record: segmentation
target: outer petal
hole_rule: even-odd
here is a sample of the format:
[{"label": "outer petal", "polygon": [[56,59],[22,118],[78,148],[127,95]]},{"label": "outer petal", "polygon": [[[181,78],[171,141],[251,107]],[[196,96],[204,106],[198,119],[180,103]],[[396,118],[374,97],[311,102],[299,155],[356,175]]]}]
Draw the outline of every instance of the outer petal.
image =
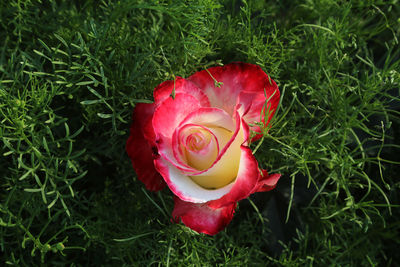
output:
[{"label": "outer petal", "polygon": [[179,93],[175,95],[175,99],[168,98],[160,105],[156,109],[152,120],[158,149],[160,155],[169,161],[178,168],[188,171],[195,171],[194,169],[184,165],[177,160],[174,155],[172,145],[173,141],[172,138],[175,131],[188,114],[200,108],[201,106],[200,102],[195,98],[188,94]]},{"label": "outer petal", "polygon": [[126,151],[130,158],[139,180],[143,182],[148,190],[155,191],[161,190],[166,186],[165,182],[159,173],[155,169],[153,161],[154,159],[152,146],[152,142],[145,137],[150,138],[155,135],[151,125],[151,121],[154,110],[154,104],[137,104],[133,113],[133,122],[130,129],[130,135],[126,144]]},{"label": "outer petal", "polygon": [[175,89],[175,94],[183,93],[188,94],[192,96],[198,100],[201,104],[201,105],[205,107],[209,107],[210,105],[209,101],[205,93],[200,90],[195,84],[185,79],[180,77],[176,77],[175,81],[166,81],[157,86],[154,91],[154,99],[157,106],[170,97]]},{"label": "outer petal", "polygon": [[232,117],[223,110],[219,108],[208,107],[204,108],[200,108],[188,115],[179,125],[194,124],[202,124],[208,126],[220,127],[225,128],[231,131],[235,131],[235,125]]},{"label": "outer petal", "polygon": [[[280,95],[279,90],[275,82],[258,66],[241,62],[228,64],[222,67],[215,67],[202,71],[196,73],[187,79],[191,81],[204,91],[208,98],[212,107],[218,107],[226,110],[229,114],[233,114],[234,108],[237,104],[242,104],[244,110],[248,110],[244,118],[248,124],[253,124],[261,121],[266,125],[272,117],[278,105]],[[253,127],[252,130],[260,132],[259,127]],[[269,99],[268,103],[262,112],[265,102]],[[266,121],[263,115],[268,114],[268,118]],[[218,87],[216,82],[220,83]]]},{"label": "outer petal", "polygon": [[[261,130],[259,126],[254,124],[261,122],[265,128],[269,123],[275,113],[276,110],[279,103],[280,94],[275,82],[271,81],[275,84],[276,90],[274,94],[266,98],[264,92],[248,92],[244,91],[240,93],[238,102],[239,101],[243,106],[248,108],[247,112],[244,114],[243,118],[247,123],[252,125],[251,130],[259,134],[253,137],[252,141],[258,140],[261,136]],[[269,100],[266,104],[266,102],[269,98]]]},{"label": "outer petal", "polygon": [[198,232],[204,233],[210,235],[214,235],[223,230],[226,226],[232,220],[236,206],[236,203],[232,203],[228,205],[218,208],[214,208],[210,207],[206,204],[198,204],[182,201],[179,197],[174,197],[175,206],[173,211],[172,216],[176,223],[180,219],[188,227]]},{"label": "outer petal", "polygon": [[211,200],[219,199],[230,191],[233,185],[233,183],[221,188],[212,190],[206,189],[200,186],[174,166],[169,162],[161,157],[159,157],[153,161],[157,170],[163,177],[165,181],[168,185],[172,192],[181,199],[185,201],[196,203],[203,203],[207,202]]},{"label": "outer petal", "polygon": [[241,153],[240,164],[238,174],[233,186],[229,192],[225,195],[219,199],[211,201],[208,203],[210,207],[217,208],[224,206],[230,203],[234,203],[242,199],[249,197],[254,191],[259,179],[260,173],[258,168],[258,164],[249,147],[242,145],[241,148]]},{"label": "outer petal", "polygon": [[266,170],[262,170],[262,175],[260,175],[260,178],[256,186],[253,190],[253,192],[264,192],[272,190],[276,187],[277,183],[281,176],[281,174],[273,174],[269,175]]}]

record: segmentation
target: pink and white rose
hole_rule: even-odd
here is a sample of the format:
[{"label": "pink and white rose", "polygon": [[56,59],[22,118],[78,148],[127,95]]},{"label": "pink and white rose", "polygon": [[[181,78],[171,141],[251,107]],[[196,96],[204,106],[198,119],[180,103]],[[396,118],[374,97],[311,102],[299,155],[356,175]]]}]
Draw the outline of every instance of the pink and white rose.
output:
[{"label": "pink and white rose", "polygon": [[[273,190],[281,174],[269,175],[265,170],[261,170],[249,146],[249,142],[257,140],[262,136],[260,127],[255,124],[261,122],[265,128],[273,116],[279,102],[280,94],[276,84],[259,66],[238,62],[219,67],[214,67],[198,72],[186,79],[178,77],[173,81],[165,81],[154,89],[154,104],[137,104],[133,113],[133,120],[126,148],[139,180],[143,182],[148,190],[154,191],[161,190],[167,185],[174,194],[175,205],[172,216],[175,221],[180,221],[195,231],[213,235],[225,228],[232,219],[238,201],[249,197],[252,193]],[[256,132],[250,141],[250,131]]]}]

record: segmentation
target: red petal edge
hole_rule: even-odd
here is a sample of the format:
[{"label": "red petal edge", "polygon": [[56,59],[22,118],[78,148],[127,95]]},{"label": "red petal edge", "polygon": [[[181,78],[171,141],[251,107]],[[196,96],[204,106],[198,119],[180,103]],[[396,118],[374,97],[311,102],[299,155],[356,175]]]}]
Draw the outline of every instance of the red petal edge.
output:
[{"label": "red petal edge", "polygon": [[204,233],[210,235],[214,235],[221,231],[229,224],[233,217],[236,207],[236,203],[231,203],[225,206],[218,208],[213,208],[207,205],[207,203],[199,204],[188,202],[186,202],[175,196],[174,199],[175,205],[172,214],[173,219],[175,222],[179,222],[179,219],[188,227],[195,231],[200,233]]},{"label": "red petal edge", "polygon": [[145,104],[141,103],[136,105],[133,114],[133,122],[130,129],[130,135],[126,144],[126,150],[129,157],[140,181],[144,183],[146,188],[151,191],[160,191],[167,185],[162,177],[156,170],[153,163],[155,151],[152,150],[153,145],[146,137],[150,138],[154,136],[154,132],[152,128],[151,123],[155,105],[153,104]]},{"label": "red petal edge", "polygon": [[225,195],[219,199],[208,202],[209,206],[215,208],[223,207],[229,203],[233,203],[246,198],[250,196],[254,192],[254,188],[256,187],[259,180],[260,174],[257,161],[252,153],[251,149],[246,146],[242,145],[241,148],[241,153],[240,164],[239,168],[238,175],[234,184],[230,191]]},{"label": "red petal edge", "polygon": [[209,107],[210,105],[209,101],[206,95],[198,88],[197,88],[195,84],[185,79],[178,76],[175,80],[169,80],[162,83],[155,88],[153,93],[155,102],[157,106],[169,98],[173,93],[175,88],[175,95],[179,93],[189,94],[195,98],[200,102],[203,107]]},{"label": "red petal edge", "polygon": [[168,98],[158,106],[155,109],[154,115],[152,119],[152,123],[155,134],[156,144],[159,154],[179,169],[187,171],[194,171],[196,170],[188,166],[175,158],[173,153],[172,140],[173,134],[180,123],[184,120],[187,115],[201,107],[200,102],[196,98],[191,95],[183,93],[179,93],[175,95],[175,99],[171,98]]},{"label": "red petal edge", "polygon": [[277,183],[281,177],[281,174],[271,174],[270,176],[266,170],[262,170],[262,175],[261,173],[260,178],[256,186],[253,191],[254,192],[265,192],[273,190],[276,187]]},{"label": "red petal edge", "polygon": [[[253,124],[262,121],[266,128],[272,118],[276,110],[279,103],[280,95],[279,89],[275,82],[258,66],[253,64],[239,62],[235,62],[226,65],[209,68],[209,69],[197,72],[187,79],[197,85],[207,96],[210,101],[212,107],[218,107],[224,109],[231,115],[233,111],[233,107],[237,104],[242,104],[244,110],[248,111],[244,118],[248,124]],[[261,138],[261,132],[259,126],[254,126],[250,128],[258,134],[251,140],[254,141]],[[217,87],[215,81],[222,82]],[[266,106],[265,100],[269,100]],[[264,115],[269,115],[266,119]],[[264,114],[261,114],[264,108]]]}]

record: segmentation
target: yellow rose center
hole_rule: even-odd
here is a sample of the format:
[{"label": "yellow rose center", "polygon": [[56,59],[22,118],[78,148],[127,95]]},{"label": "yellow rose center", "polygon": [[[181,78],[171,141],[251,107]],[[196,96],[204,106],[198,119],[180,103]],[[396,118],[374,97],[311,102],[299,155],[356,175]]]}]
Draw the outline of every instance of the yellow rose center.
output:
[{"label": "yellow rose center", "polygon": [[185,153],[186,160],[188,165],[199,170],[204,170],[210,167],[217,157],[218,155],[218,147],[212,133],[200,127],[194,127],[185,131],[184,134],[187,137],[182,141],[184,142],[183,147]]},{"label": "yellow rose center", "polygon": [[[233,132],[227,129],[220,127],[208,127],[207,130],[201,127],[193,127],[184,131],[183,130],[184,137],[181,144],[181,148],[184,152],[184,156],[188,165],[201,171],[210,168],[217,158],[219,153],[222,153],[225,146],[229,141],[232,138]],[[233,142],[218,162],[209,170],[202,174],[190,177],[194,182],[206,189],[218,189],[230,183],[236,178],[240,162],[240,157],[241,153],[240,146],[243,135],[241,131],[240,131]]]}]

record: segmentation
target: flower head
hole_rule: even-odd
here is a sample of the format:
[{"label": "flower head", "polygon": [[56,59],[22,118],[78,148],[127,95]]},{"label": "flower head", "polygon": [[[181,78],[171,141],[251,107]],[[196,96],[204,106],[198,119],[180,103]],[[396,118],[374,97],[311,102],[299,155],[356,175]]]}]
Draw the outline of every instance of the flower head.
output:
[{"label": "flower head", "polygon": [[[262,136],[260,126],[256,123],[261,123],[266,127],[273,116],[279,102],[280,93],[276,83],[265,74],[259,66],[243,63],[233,63],[220,67],[215,67],[198,72],[186,79],[178,77],[173,81],[165,81],[154,89],[154,104],[137,104],[134,110],[130,136],[127,142],[126,148],[138,177],[145,185],[148,190],[159,191],[167,185],[175,195],[175,205],[172,216],[176,221],[180,220],[187,226],[196,231],[212,235],[222,230],[232,219],[237,202],[253,193],[273,189],[281,176],[278,174],[269,175],[265,170],[260,170],[257,162],[248,145]],[[250,130],[255,133],[250,141]],[[170,95],[174,91],[174,98]]]}]

